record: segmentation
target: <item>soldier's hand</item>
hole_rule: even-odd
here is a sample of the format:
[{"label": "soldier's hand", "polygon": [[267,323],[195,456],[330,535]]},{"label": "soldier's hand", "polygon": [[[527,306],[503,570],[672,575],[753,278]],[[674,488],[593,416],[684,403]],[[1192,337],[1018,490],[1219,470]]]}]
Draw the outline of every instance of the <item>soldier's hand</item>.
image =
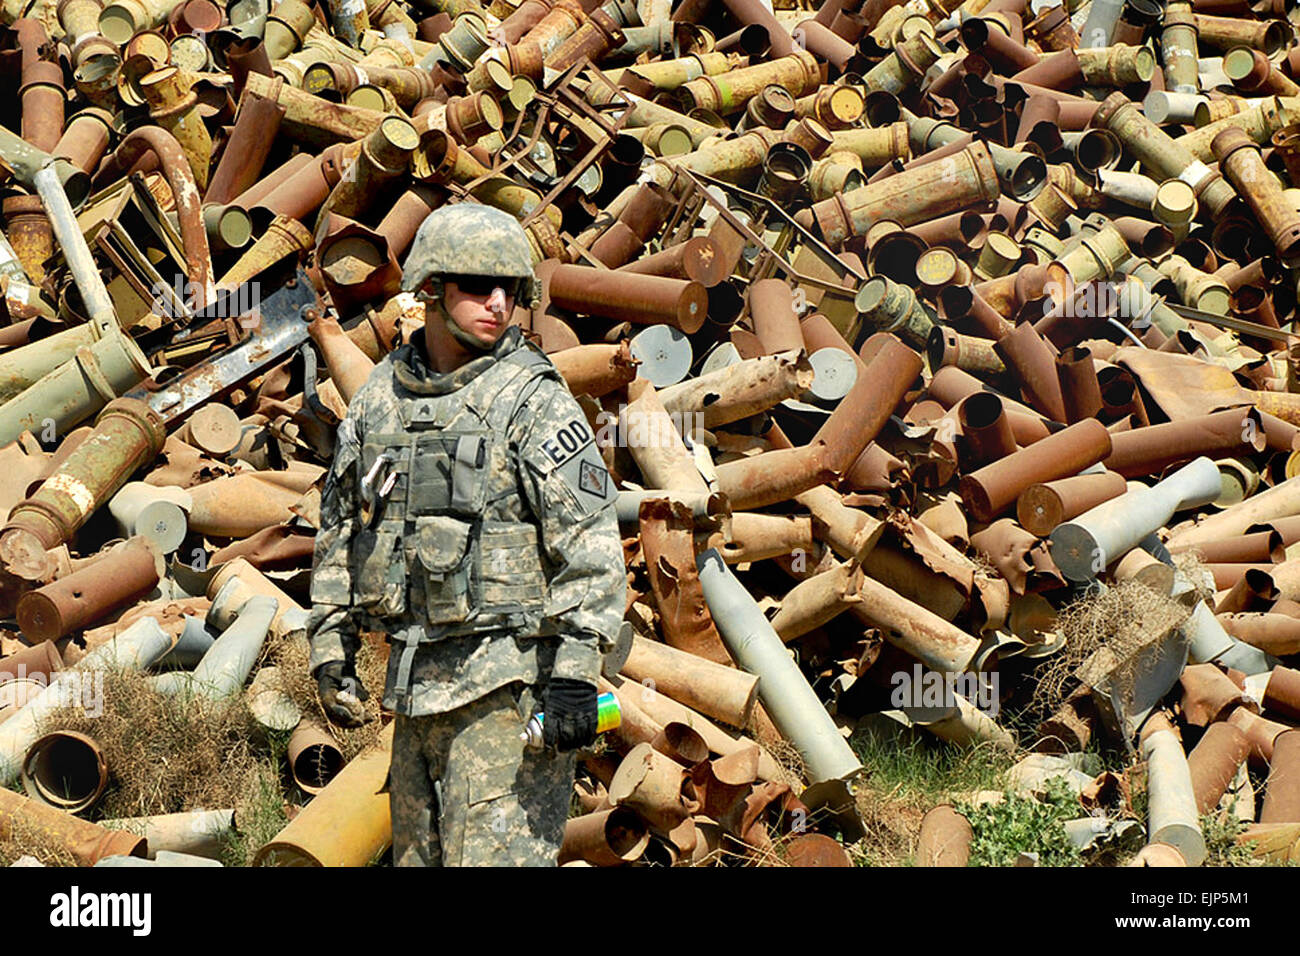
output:
[{"label": "soldier's hand", "polygon": [[587,746],[596,740],[598,719],[597,688],[587,682],[565,678],[553,678],[547,685],[544,703],[543,740],[546,748],[564,752]]},{"label": "soldier's hand", "polygon": [[367,717],[363,702],[369,699],[369,693],[361,682],[344,662],[335,661],[322,665],[316,672],[319,696],[326,713],[339,724],[351,727],[366,723]]}]

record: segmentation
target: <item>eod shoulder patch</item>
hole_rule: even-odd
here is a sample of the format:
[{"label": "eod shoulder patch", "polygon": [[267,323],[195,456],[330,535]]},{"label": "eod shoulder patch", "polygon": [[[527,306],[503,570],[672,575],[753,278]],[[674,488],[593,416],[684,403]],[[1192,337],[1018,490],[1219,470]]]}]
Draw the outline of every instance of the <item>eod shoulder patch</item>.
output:
[{"label": "eod shoulder patch", "polygon": [[540,449],[550,461],[551,466],[561,466],[594,440],[592,433],[586,422],[578,418],[574,418],[553,431],[551,435],[540,442]]}]

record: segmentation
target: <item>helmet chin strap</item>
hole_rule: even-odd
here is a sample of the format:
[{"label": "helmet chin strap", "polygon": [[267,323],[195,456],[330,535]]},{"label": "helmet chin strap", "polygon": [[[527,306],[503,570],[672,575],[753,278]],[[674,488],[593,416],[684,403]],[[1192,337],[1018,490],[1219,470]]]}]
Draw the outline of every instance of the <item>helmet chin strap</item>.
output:
[{"label": "helmet chin strap", "polygon": [[437,307],[441,314],[446,327],[451,336],[466,349],[479,354],[488,354],[494,350],[496,343],[486,344],[479,339],[460,327],[454,320],[446,308],[441,298],[437,302]]}]

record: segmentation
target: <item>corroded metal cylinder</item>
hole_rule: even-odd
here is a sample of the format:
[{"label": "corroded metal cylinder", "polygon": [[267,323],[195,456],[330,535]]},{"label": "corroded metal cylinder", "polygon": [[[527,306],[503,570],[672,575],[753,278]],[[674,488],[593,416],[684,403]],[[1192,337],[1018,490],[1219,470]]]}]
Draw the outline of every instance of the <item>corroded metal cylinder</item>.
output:
[{"label": "corroded metal cylinder", "polygon": [[1216,135],[1211,145],[1222,172],[1245,200],[1283,259],[1293,259],[1300,250],[1300,212],[1284,195],[1281,185],[1264,164],[1259,148],[1241,128],[1229,127]]},{"label": "corroded metal cylinder", "polygon": [[1090,419],[1077,423],[962,478],[959,487],[963,501],[979,521],[990,521],[1012,504],[1029,485],[1067,477],[1105,458],[1111,449],[1111,436],[1100,422]]},{"label": "corroded metal cylinder", "polygon": [[159,581],[161,563],[159,554],[146,538],[135,538],[95,561],[38,589],[26,593],[18,600],[17,613],[20,628],[29,641],[52,641],[101,620],[114,610],[149,593]]},{"label": "corroded metal cylinder", "polygon": [[1027,530],[1040,537],[1045,537],[1057,526],[1110,499],[1126,493],[1127,485],[1122,475],[1111,471],[1098,474],[1079,475],[1049,482],[1031,484],[1021,494],[1017,503],[1018,522]]},{"label": "corroded metal cylinder", "polygon": [[552,304],[574,312],[641,324],[666,323],[688,333],[696,332],[703,324],[707,311],[708,295],[704,286],[696,282],[659,276],[633,274],[571,265],[558,265],[549,277],[548,292]]},{"label": "corroded metal cylinder", "polygon": [[0,535],[0,561],[8,574],[36,581],[49,569],[46,551],[69,539],[91,514],[119,489],[135,470],[158,455],[167,436],[161,417],[146,404],[136,399],[121,398],[111,401],[99,415],[93,431],[54,474],[50,475],[35,494],[15,507]]},{"label": "corroded metal cylinder", "polygon": [[107,829],[97,824],[79,819],[66,811],[47,806],[0,787],[0,824],[7,824],[6,829],[18,821],[26,828],[36,830],[49,845],[61,848],[70,853],[82,866],[91,866],[106,857],[121,855],[144,857],[147,843],[143,837],[121,831]]},{"label": "corroded metal cylinder", "polygon": [[1231,186],[1196,158],[1183,142],[1173,139],[1143,115],[1140,110],[1118,91],[1106,99],[1097,110],[1092,121],[1093,125],[1106,127],[1117,136],[1137,159],[1160,179],[1181,178],[1196,191],[1198,199],[1214,217],[1220,215],[1235,196]]},{"label": "corroded metal cylinder", "polygon": [[794,217],[803,225],[810,228],[815,222],[827,244],[835,247],[851,236],[862,236],[876,222],[890,220],[906,226],[978,204],[996,201],[1000,194],[997,172],[988,148],[981,142],[976,142],[956,154],[916,167],[816,204]]},{"label": "corroded metal cylinder", "polygon": [[382,731],[376,744],[356,757],[271,841],[258,852],[254,863],[263,866],[362,866],[368,864],[391,844],[392,835],[389,798],[383,787],[390,761],[394,728],[391,724]]}]

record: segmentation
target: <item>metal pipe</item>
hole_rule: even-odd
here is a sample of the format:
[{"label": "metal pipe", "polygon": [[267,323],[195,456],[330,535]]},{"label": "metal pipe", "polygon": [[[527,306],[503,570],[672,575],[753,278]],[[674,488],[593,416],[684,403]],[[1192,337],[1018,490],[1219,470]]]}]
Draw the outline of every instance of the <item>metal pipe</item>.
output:
[{"label": "metal pipe", "polygon": [[[155,156],[174,197],[183,245],[188,265],[189,295],[196,311],[206,307],[215,297],[212,264],[206,229],[203,221],[201,196],[188,160],[174,136],[160,127],[142,126],[133,130],[124,137],[108,161],[118,164],[120,168],[128,169],[144,155],[151,153]],[[83,297],[93,317],[95,308]],[[60,235],[60,243],[66,247]]]},{"label": "metal pipe", "polygon": [[392,842],[389,796],[383,785],[388,775],[395,724],[390,723],[381,733],[375,744],[357,756],[272,840],[259,850],[253,863],[259,866],[365,866],[384,852]]},{"label": "metal pipe", "polygon": [[1207,856],[1204,836],[1200,827],[1195,795],[1188,763],[1180,741],[1166,721],[1161,718],[1158,729],[1144,731],[1142,739],[1142,754],[1147,763],[1148,785],[1148,833],[1150,842],[1168,844],[1178,850],[1189,866],[1199,866]]},{"label": "metal pipe", "polygon": [[1200,457],[1150,488],[1136,489],[1100,505],[1051,531],[1050,554],[1059,570],[1071,581],[1091,581],[1147,536],[1164,525],[1177,511],[1210,503],[1221,494],[1221,480],[1217,466],[1209,458]]},{"label": "metal pipe", "polygon": [[762,703],[778,729],[798,750],[813,784],[835,781],[849,782],[864,770],[755,601],[730,571],[716,549],[709,549],[699,556],[697,563],[706,600],[714,614],[722,639],[740,666],[760,677],[759,693]]}]

